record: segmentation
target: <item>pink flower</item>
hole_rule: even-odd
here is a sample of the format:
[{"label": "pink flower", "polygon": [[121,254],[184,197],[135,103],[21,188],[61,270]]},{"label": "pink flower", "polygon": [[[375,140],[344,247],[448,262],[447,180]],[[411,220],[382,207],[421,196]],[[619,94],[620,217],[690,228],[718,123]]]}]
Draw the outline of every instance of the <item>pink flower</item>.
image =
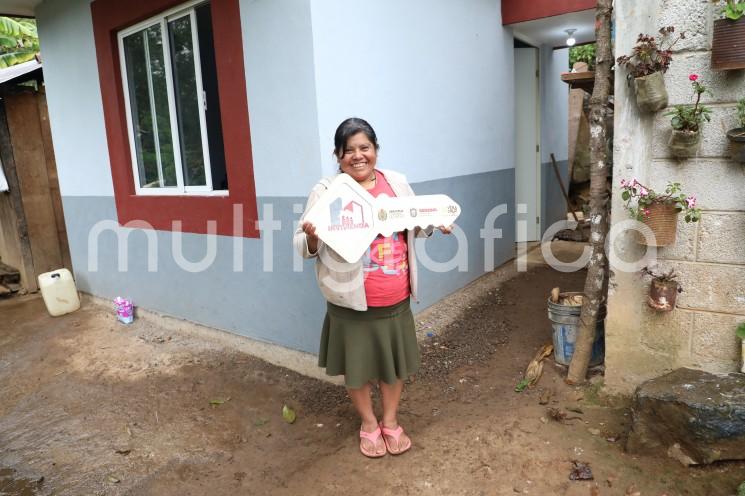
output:
[{"label": "pink flower", "polygon": [[644,209],[643,212],[646,217],[649,217],[650,213],[650,210],[648,209]]},{"label": "pink flower", "polygon": [[634,187],[640,184],[635,177],[628,183],[630,185],[628,186]]},{"label": "pink flower", "polygon": [[621,187],[626,187],[628,183],[627,183],[625,179],[621,179],[621,183],[620,181]]},{"label": "pink flower", "polygon": [[648,195],[649,193],[649,191],[645,188],[642,186],[640,186],[639,193],[638,193],[640,197],[644,197]]},{"label": "pink flower", "polygon": [[688,208],[694,208],[696,204],[696,199],[695,195],[688,196],[685,200],[687,204]]},{"label": "pink flower", "polygon": [[690,74],[689,76],[689,80],[695,82],[700,77],[696,74]]}]

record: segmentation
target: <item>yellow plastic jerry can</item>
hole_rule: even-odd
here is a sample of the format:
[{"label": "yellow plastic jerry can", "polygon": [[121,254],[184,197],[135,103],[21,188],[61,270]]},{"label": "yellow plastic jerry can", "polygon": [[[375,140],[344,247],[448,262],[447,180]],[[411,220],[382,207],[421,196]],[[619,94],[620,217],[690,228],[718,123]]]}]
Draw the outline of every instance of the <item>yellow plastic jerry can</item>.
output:
[{"label": "yellow plastic jerry can", "polygon": [[76,311],[80,308],[80,301],[73,277],[69,270],[63,268],[58,270],[41,274],[38,277],[38,284],[47,309],[51,316],[59,316]]}]

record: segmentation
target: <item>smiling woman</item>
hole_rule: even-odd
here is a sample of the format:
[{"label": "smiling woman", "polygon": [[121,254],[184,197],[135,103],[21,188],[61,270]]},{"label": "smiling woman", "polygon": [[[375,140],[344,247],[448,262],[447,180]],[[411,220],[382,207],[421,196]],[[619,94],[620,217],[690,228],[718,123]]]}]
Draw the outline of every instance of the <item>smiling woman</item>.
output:
[{"label": "smiling woman", "polygon": [[376,177],[374,172],[377,161],[377,152],[379,148],[375,132],[368,123],[360,119],[352,119],[345,120],[335,132],[335,154],[338,160],[340,171],[349,175],[367,189],[374,182]]},{"label": "smiling woman", "polygon": [[[361,419],[358,448],[365,456],[376,458],[387,454],[400,454],[411,448],[411,441],[398,423],[398,407],[403,388],[403,381],[417,372],[420,360],[414,322],[409,302],[410,296],[416,298],[417,278],[414,237],[429,234],[418,229],[377,236],[360,260],[350,264],[320,239],[313,224],[305,220],[305,216],[328,188],[332,178],[323,179],[313,188],[294,238],[295,249],[305,258],[316,258],[316,269],[319,287],[327,302],[327,314],[323,325],[319,354],[319,366],[324,367],[328,375],[343,375],[351,399]],[[414,196],[413,191],[402,175],[392,171],[383,171],[376,168],[379,147],[376,134],[370,124],[360,118],[350,118],[340,124],[334,136],[334,154],[339,165],[339,172],[350,176],[372,196]],[[353,223],[359,214],[354,202],[339,199],[332,207],[331,215],[339,217],[343,212],[347,222]],[[383,408],[382,422],[378,422],[370,396],[373,383],[379,384]]]}]

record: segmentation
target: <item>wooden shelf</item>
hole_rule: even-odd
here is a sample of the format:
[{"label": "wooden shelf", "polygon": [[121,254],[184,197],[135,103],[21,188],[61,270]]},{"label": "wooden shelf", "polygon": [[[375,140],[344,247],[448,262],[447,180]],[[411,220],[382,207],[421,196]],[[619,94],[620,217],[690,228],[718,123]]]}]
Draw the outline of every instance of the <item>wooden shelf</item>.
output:
[{"label": "wooden shelf", "polygon": [[[583,72],[569,72],[561,74],[561,80],[568,84],[571,89],[582,89],[591,95],[594,87],[595,75],[595,71],[585,71]],[[611,75],[610,93],[611,95],[615,92]]]},{"label": "wooden shelf", "polygon": [[584,72],[570,72],[561,74],[561,80],[570,85],[570,89],[580,88],[591,94],[594,86],[595,75],[594,71],[586,71]]}]

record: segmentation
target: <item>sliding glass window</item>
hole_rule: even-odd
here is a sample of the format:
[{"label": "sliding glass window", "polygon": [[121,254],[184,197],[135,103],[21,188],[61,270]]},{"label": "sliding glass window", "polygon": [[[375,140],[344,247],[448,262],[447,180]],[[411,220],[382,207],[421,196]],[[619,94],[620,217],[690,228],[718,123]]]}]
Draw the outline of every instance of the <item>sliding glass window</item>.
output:
[{"label": "sliding glass window", "polygon": [[225,167],[210,11],[209,3],[193,3],[173,10],[120,32],[119,41],[129,136],[136,190],[138,194],[226,194],[228,189]]}]

